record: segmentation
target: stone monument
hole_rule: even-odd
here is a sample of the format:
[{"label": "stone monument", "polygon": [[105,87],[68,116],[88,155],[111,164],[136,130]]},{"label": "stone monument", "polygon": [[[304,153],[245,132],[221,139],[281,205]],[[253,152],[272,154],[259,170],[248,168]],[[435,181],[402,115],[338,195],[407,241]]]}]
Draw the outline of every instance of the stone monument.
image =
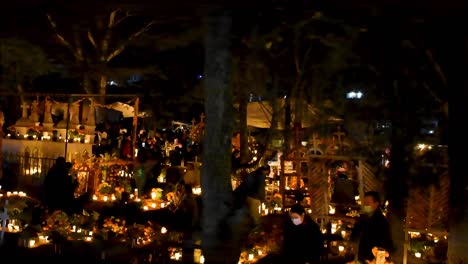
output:
[{"label": "stone monument", "polygon": [[52,130],[54,123],[53,125],[52,112],[52,102],[48,99],[50,98],[46,98],[44,104],[44,109],[43,124],[44,128],[45,128],[48,130]]},{"label": "stone monument", "polygon": [[32,120],[28,118],[28,110],[30,109],[30,105],[27,103],[25,102],[20,106],[22,110],[22,114],[21,118],[17,120],[15,124],[16,132],[17,133],[21,136],[25,135],[27,131],[28,128],[34,126],[35,124]]}]

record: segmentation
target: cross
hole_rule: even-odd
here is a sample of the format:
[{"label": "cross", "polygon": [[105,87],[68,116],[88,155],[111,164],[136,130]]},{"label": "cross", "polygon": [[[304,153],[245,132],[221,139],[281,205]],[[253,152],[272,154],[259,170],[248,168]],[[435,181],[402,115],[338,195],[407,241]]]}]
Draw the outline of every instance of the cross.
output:
[{"label": "cross", "polygon": [[201,113],[200,118],[200,123],[204,123],[205,116],[204,113]]},{"label": "cross", "polygon": [[4,211],[3,213],[0,213],[0,218],[2,222],[1,225],[2,230],[1,228],[0,240],[0,244],[3,244],[5,231],[6,231],[7,221],[9,219],[7,207],[8,207],[8,200],[5,200]]},{"label": "cross", "polygon": [[22,111],[22,118],[27,118],[28,116],[28,110],[30,106],[28,105],[30,104],[24,103],[21,105]]},{"label": "cross", "polygon": [[341,132],[341,127],[339,126],[337,126],[337,132],[336,132],[332,134],[336,136],[338,141],[338,144],[341,148],[342,144],[342,139],[344,135],[345,137],[345,133],[343,132]]},{"label": "cross", "polygon": [[196,123],[196,119],[194,117],[191,121],[192,127],[194,127]]}]

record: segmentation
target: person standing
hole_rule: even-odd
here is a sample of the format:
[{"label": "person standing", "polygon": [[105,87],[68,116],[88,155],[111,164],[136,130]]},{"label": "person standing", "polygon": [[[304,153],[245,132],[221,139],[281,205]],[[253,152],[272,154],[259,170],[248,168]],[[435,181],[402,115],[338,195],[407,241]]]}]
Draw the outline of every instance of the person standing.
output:
[{"label": "person standing", "polygon": [[187,170],[183,178],[185,183],[188,184],[193,187],[197,187],[200,186],[200,174],[199,170],[195,168],[195,166],[193,162],[188,162],[186,166]]},{"label": "person standing", "polygon": [[270,172],[270,167],[267,165],[263,165],[265,166],[260,167],[254,171],[248,174],[242,182],[234,191],[234,198],[235,208],[239,208],[243,206],[247,206],[249,215],[253,221],[254,226],[259,225],[260,217],[260,213],[259,209],[262,203],[265,199],[265,191],[266,185],[265,183],[266,177]]},{"label": "person standing", "polygon": [[72,163],[67,163],[64,157],[58,157],[55,163],[49,170],[44,180],[45,203],[51,213],[56,210],[60,210],[70,214],[74,208],[74,195],[75,185],[73,184],[73,180],[69,173]]},{"label": "person standing", "polygon": [[354,226],[351,235],[351,241],[357,243],[357,256],[354,258],[364,263],[367,261],[371,261],[375,259],[372,249],[375,247],[384,249],[388,252],[393,252],[393,241],[392,241],[389,223],[381,210],[381,201],[379,193],[374,191],[369,191],[364,194],[362,213],[359,219]]},{"label": "person standing", "polygon": [[285,215],[285,222],[283,228],[283,253],[284,263],[299,264],[303,264],[307,263],[312,264],[316,264],[320,262],[320,258],[322,254],[324,245],[324,238],[319,226],[309,215],[305,213],[305,208],[297,202],[296,204],[292,205],[289,211]]}]

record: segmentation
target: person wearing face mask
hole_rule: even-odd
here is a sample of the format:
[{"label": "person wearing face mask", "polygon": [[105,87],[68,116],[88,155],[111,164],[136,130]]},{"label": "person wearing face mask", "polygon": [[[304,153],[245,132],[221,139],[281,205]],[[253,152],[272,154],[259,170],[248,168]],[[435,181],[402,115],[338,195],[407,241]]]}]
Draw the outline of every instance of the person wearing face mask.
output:
[{"label": "person wearing face mask", "polygon": [[284,263],[299,264],[303,264],[307,263],[312,264],[320,263],[320,258],[323,252],[324,242],[323,235],[318,224],[306,213],[304,207],[297,203],[292,206],[289,212],[285,214],[285,222],[283,228],[283,251]]},{"label": "person wearing face mask", "polygon": [[380,208],[381,207],[380,196],[378,192],[370,191],[365,193],[363,202],[362,213],[359,219],[354,226],[352,231],[351,238],[357,245],[357,254],[355,259],[363,263],[367,261],[371,261],[375,258],[371,250],[375,247],[384,248],[386,251],[391,253],[393,250],[393,244],[391,236],[389,222],[383,214]]}]

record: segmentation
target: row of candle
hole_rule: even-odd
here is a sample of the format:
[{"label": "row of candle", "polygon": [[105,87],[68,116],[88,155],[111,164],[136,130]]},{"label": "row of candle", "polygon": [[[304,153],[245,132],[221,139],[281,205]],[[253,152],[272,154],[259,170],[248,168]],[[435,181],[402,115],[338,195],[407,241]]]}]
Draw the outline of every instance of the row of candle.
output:
[{"label": "row of candle", "polygon": [[[30,137],[34,140],[46,141],[50,141],[52,139],[55,141],[59,142],[63,142],[82,143],[86,143],[86,144],[90,143],[90,135],[85,135],[84,139],[80,137],[75,137],[73,138],[69,137],[68,139],[62,140],[62,136],[60,135],[56,138],[58,139],[54,139],[47,133],[49,132],[44,132],[43,136],[31,135],[26,134],[22,136],[19,134],[16,135],[16,138],[20,139],[22,138],[27,139]],[[7,134],[6,138],[11,138],[11,134]]]},{"label": "row of candle", "polygon": [[[6,194],[7,197],[14,196],[25,197],[28,195],[25,192],[21,191],[16,191],[10,192],[12,191],[7,191]],[[3,194],[0,193],[0,197],[3,197]]]}]

